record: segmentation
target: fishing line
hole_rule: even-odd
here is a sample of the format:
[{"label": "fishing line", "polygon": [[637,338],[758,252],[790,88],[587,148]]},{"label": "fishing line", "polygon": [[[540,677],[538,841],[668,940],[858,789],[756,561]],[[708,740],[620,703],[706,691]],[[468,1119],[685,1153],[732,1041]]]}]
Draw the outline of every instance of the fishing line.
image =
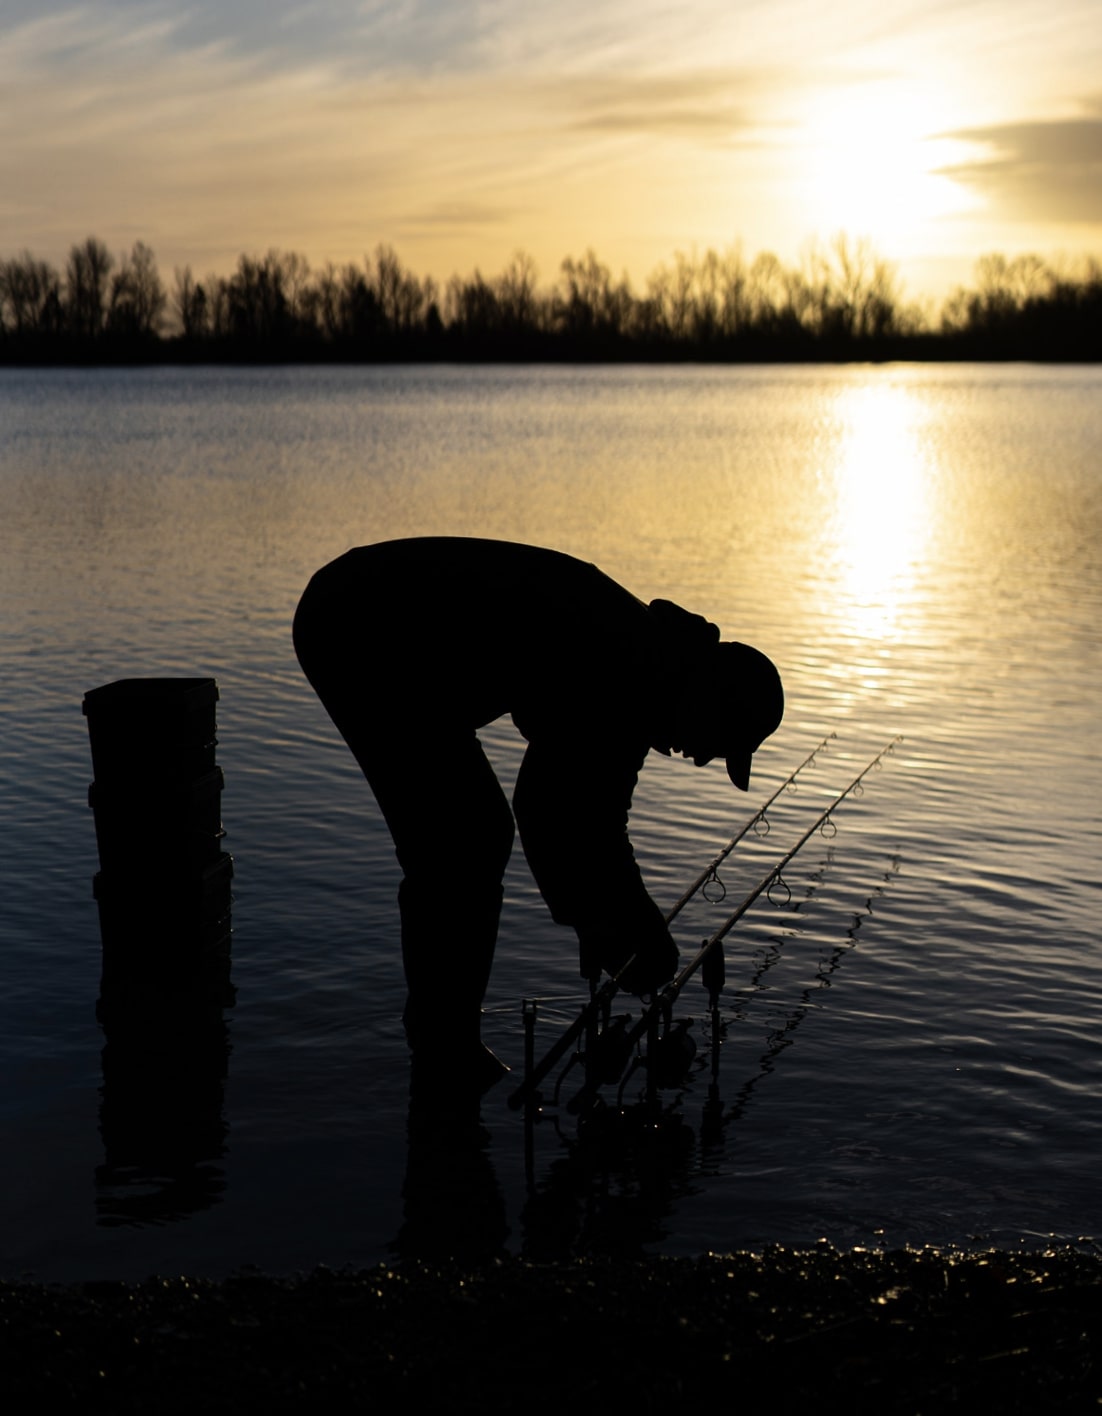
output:
[{"label": "fishing line", "polygon": [[670,983],[659,994],[656,1000],[644,1013],[644,1020],[652,1010],[669,1006],[715,946],[723,939],[761,896],[782,879],[783,870],[817,831],[829,825],[834,828],[830,834],[836,834],[836,827],[830,820],[831,814],[847,797],[860,791],[864,778],[881,764],[883,757],[891,753],[902,739],[902,735],[898,735],[885,746],[816,819],[783,858],[768,872]]},{"label": "fishing line", "polygon": [[[633,1047],[648,1029],[652,1030],[663,1014],[668,1015],[673,1002],[690,979],[730,931],[765,892],[781,878],[782,871],[845,799],[859,790],[864,779],[903,739],[897,734],[828,805],[788,852],[773,866],[671,982],[643,1012],[639,1020],[623,1039],[625,1047]],[[530,1100],[539,1084],[562,1058],[585,1029],[591,1027],[619,989],[621,979],[634,961],[634,956],[595,992],[589,1003],[538,1064],[528,1069],[522,1083],[508,1096],[508,1104],[514,1111]],[[762,812],[758,814],[702,874],[667,918],[673,918],[688,898],[710,878],[714,865],[726,857]],[[764,811],[823,747],[821,743],[767,802]],[[529,1029],[535,1028],[535,1005],[525,1000],[526,1023]]]},{"label": "fishing line", "polygon": [[[703,891],[710,903],[720,903],[727,893],[718,875],[718,868],[747,834],[753,829],[763,836],[768,834],[767,812],[782,794],[794,786],[799,774],[814,764],[817,754],[825,750],[829,741],[836,738],[836,732],[831,732],[808,755],[782,783],[772,795],[744,825],[693,882],[665,916],[665,921],[668,926],[699,891]],[[707,894],[708,887],[714,884],[719,887],[719,893]]]},{"label": "fishing line", "polygon": [[[740,1119],[749,1105],[754,1088],[773,1071],[775,1060],[793,1043],[793,1035],[810,1010],[810,1001],[815,992],[828,985],[842,961],[857,945],[857,935],[864,919],[874,917],[873,900],[876,896],[884,897],[886,887],[899,873],[899,856],[891,856],[889,867],[881,876],[882,883],[876,886],[867,899],[864,909],[856,912],[846,932],[847,943],[835,945],[826,959],[820,959],[811,983],[800,992],[800,999],[795,1008],[789,1009],[782,1024],[770,1032],[765,1051],[758,1060],[758,1072],[743,1084],[730,1107],[714,1119],[719,1125]],[[778,941],[775,956],[766,961],[756,970],[746,991],[748,998],[757,990],[764,976],[780,957],[781,945]]]}]

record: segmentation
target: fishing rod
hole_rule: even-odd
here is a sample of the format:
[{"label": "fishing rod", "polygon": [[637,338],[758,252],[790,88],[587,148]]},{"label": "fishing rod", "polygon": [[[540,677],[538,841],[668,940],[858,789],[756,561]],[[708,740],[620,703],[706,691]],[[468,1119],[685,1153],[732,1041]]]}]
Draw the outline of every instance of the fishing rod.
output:
[{"label": "fishing rod", "polygon": [[[735,925],[780,876],[784,869],[817,830],[824,826],[833,811],[860,786],[863,780],[903,738],[898,735],[887,744],[828,806],[784,857],[768,871],[737,908],[643,1013],[638,1023],[625,1032],[617,1049],[625,1057],[662,1012],[667,1012],[683,987]],[[601,1008],[609,1004],[632,960],[629,960],[615,977],[609,979],[594,995],[578,1017],[536,1066],[528,1070],[525,1079],[508,1098],[509,1108],[518,1109],[530,1099],[541,1082],[568,1051],[574,1042],[597,1017]],[[710,872],[705,870],[699,883],[704,883]],[[744,833],[732,843],[731,850]],[[808,764],[804,761],[797,772]]]},{"label": "fishing rod", "polygon": [[[577,1039],[597,1018],[602,1008],[607,1006],[618,989],[620,980],[634,962],[634,954],[625,963],[616,975],[608,979],[591,997],[590,1001],[538,1064],[533,1067],[526,1067],[526,1075],[522,1083],[508,1097],[508,1106],[514,1110],[518,1109],[530,1099],[541,1082],[563,1057]],[[530,1039],[535,1017],[535,1006],[526,999],[523,1006],[527,1035]]]},{"label": "fishing rod", "polygon": [[898,735],[889,742],[821,813],[795,844],[760,880],[732,913],[656,998],[644,1011],[638,1023],[629,1031],[624,1040],[625,1045],[637,1042],[657,1015],[667,1010],[693,975],[702,965],[712,951],[756,902],[781,876],[784,869],[816,832],[826,824],[835,809],[862,784],[864,778],[880,764],[883,757],[893,752],[903,735]]},{"label": "fishing rod", "polygon": [[751,829],[766,821],[767,812],[785,790],[791,787],[800,773],[813,763],[818,753],[824,750],[828,742],[836,737],[836,733],[832,732],[823,739],[781,784],[772,795],[744,825],[698,876],[665,916],[665,921],[668,926],[701,888],[717,877],[717,870]]},{"label": "fishing rod", "polygon": [[[633,960],[629,960],[618,973],[592,995],[589,1003],[536,1067],[532,1067],[529,1054],[524,1081],[508,1098],[510,1108],[519,1109],[579,1036],[594,1023],[603,1008],[607,1008],[619,986],[619,981]],[[710,879],[716,878],[717,869],[749,831],[765,818],[768,811],[778,798],[813,761],[816,756],[837,733],[831,732],[806,757],[693,882],[664,918],[668,926],[685,906]],[[522,1005],[527,1037],[526,1053],[530,1054],[536,1009],[535,1001],[525,1000]]]}]

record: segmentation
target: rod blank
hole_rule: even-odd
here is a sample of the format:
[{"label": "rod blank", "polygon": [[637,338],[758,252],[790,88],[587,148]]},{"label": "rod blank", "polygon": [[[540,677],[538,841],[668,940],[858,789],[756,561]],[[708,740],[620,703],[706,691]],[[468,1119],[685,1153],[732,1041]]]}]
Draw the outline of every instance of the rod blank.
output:
[{"label": "rod blank", "polygon": [[833,731],[817,745],[735,835],[698,876],[665,916],[666,925],[670,924],[695,895],[714,875],[719,865],[723,863],[745,836],[760,822],[764,820],[769,809],[787,788],[791,786],[802,771],[812,764],[816,757],[836,735]]},{"label": "rod blank", "polygon": [[826,822],[834,810],[860,785],[863,780],[902,739],[902,734],[892,739],[821,813],[795,844],[759,881],[749,893],[670,983],[659,994],[652,1004],[644,1010],[640,1019],[630,1033],[632,1043],[642,1036],[654,1015],[668,1008],[710,953],[779,877],[785,868],[811,838]]},{"label": "rod blank", "polygon": [[[837,808],[903,739],[897,734],[853,779],[818,816],[790,850],[771,868],[676,976],[643,1012],[624,1040],[625,1047],[633,1046],[671,1004],[711,952],[777,879],[785,868]],[[630,965],[631,959],[615,977],[608,979],[544,1057],[509,1096],[508,1105],[517,1110],[530,1099],[541,1082],[561,1059],[598,1011],[609,1002],[619,988],[619,980]],[[705,882],[715,868],[731,851],[786,787],[810,762],[828,739],[818,746],[790,776],[764,806],[730,842],[673,908],[667,918],[668,923]]]}]

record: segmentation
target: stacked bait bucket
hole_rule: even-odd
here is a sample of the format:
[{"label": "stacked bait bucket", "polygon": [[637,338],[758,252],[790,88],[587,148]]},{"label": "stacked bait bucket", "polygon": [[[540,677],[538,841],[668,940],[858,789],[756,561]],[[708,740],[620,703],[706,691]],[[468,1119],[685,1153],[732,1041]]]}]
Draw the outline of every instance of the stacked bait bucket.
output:
[{"label": "stacked bait bucket", "polygon": [[229,984],[233,858],[224,852],[221,807],[223,775],[215,760],[217,684],[212,678],[131,678],[87,692],[82,703],[89,729],[94,777],[88,799],[94,813],[100,868],[93,882],[103,945],[101,1015],[153,1002],[188,1007],[203,1000],[220,1008],[233,1002]]}]

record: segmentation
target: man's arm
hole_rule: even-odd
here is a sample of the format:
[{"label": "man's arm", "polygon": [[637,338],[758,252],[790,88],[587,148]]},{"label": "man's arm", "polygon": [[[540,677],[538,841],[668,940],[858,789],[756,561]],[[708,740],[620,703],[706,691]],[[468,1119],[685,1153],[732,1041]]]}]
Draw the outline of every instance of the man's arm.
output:
[{"label": "man's arm", "polygon": [[651,992],[669,979],[676,969],[677,951],[661,913],[645,889],[627,832],[628,813],[646,745],[617,757],[600,756],[578,745],[537,744],[529,745],[518,776],[513,799],[518,828],[530,867],[555,921],[576,929],[584,958],[593,955],[609,973],[617,973],[632,955],[636,961],[622,981],[629,992]]}]

